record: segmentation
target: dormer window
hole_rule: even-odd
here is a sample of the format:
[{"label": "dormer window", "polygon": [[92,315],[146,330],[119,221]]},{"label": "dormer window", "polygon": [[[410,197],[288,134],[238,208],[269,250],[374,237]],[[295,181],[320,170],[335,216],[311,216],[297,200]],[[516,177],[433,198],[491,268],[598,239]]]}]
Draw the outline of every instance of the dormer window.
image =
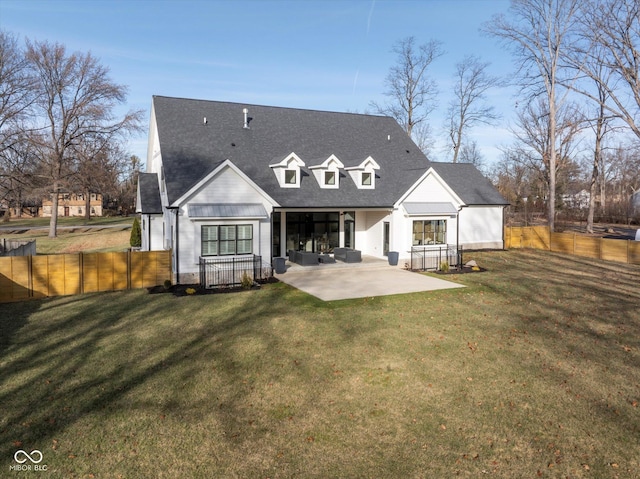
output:
[{"label": "dormer window", "polygon": [[275,158],[276,162],[269,165],[274,172],[281,188],[300,188],[301,171],[300,168],[306,164],[293,152],[283,157]]},{"label": "dormer window", "polygon": [[355,166],[345,168],[351,176],[358,189],[375,189],[376,171],[380,169],[380,167],[374,159],[370,156],[369,156],[359,164]]},{"label": "dormer window", "polygon": [[313,172],[320,187],[326,189],[335,189],[339,188],[340,172],[339,170],[344,167],[343,163],[333,154],[320,163],[309,167]]},{"label": "dormer window", "polygon": [[297,183],[297,170],[295,169],[286,169],[284,172],[285,184],[292,185],[296,185]]},{"label": "dormer window", "polygon": [[325,186],[334,186],[336,183],[336,172],[334,171],[325,171],[324,174],[324,182]]}]

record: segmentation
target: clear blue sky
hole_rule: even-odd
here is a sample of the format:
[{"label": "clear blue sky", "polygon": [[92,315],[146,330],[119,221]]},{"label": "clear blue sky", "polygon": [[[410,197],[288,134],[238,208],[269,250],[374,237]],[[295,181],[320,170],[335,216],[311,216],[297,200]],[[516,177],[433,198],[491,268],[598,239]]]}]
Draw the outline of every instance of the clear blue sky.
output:
[{"label": "clear blue sky", "polygon": [[[391,51],[393,44],[404,37],[415,36],[418,45],[434,38],[441,41],[446,54],[434,63],[430,72],[440,88],[439,107],[430,118],[431,129],[439,140],[432,159],[445,161],[445,133],[442,129],[455,64],[468,54],[474,54],[491,63],[490,74],[507,76],[513,69],[511,56],[499,47],[494,39],[482,35],[478,28],[495,13],[507,12],[509,0],[422,0],[400,1],[368,0],[253,0],[243,1],[221,0],[130,0],[126,1],[110,0],[0,0],[0,28],[31,40],[45,40],[62,43],[71,51],[90,51],[108,68],[114,81],[129,87],[127,109],[144,109],[146,130],[152,94],[320,110],[366,112],[371,101],[384,102],[385,78],[397,58]],[[500,154],[496,147],[511,142],[505,129],[515,102],[510,90],[492,92],[491,101],[505,117],[498,127],[478,128],[472,132],[489,164]],[[146,132],[130,142],[130,152],[146,160]]]}]

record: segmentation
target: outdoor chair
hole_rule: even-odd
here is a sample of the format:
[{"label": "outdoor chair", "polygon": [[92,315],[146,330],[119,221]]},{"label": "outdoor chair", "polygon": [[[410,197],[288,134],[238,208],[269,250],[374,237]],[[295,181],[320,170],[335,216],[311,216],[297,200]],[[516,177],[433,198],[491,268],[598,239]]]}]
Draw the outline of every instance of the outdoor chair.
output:
[{"label": "outdoor chair", "polygon": [[335,259],[347,263],[354,263],[361,262],[361,251],[350,248],[334,248],[334,255]]}]

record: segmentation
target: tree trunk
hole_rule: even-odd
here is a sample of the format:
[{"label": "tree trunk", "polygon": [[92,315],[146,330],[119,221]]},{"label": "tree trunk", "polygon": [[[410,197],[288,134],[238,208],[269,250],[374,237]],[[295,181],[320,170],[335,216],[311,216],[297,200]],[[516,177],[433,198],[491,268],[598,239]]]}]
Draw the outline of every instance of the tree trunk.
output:
[{"label": "tree trunk", "polygon": [[17,205],[16,216],[19,218],[23,217],[22,216],[22,198],[21,189],[19,189],[18,192]]},{"label": "tree trunk", "polygon": [[598,173],[597,168],[594,163],[594,166],[590,183],[590,187],[589,191],[590,193],[588,214],[587,221],[586,229],[587,233],[593,233],[594,216],[595,206],[595,199],[597,188],[597,179]]},{"label": "tree trunk", "polygon": [[53,188],[52,199],[52,208],[49,229],[49,238],[57,238],[58,207],[59,199],[59,187],[57,182],[54,182]]},{"label": "tree trunk", "polygon": [[593,233],[594,214],[595,206],[595,197],[597,184],[599,173],[599,166],[601,159],[601,151],[603,132],[603,117],[604,113],[602,105],[600,111],[600,116],[597,122],[595,138],[594,157],[590,186],[590,194],[588,215],[587,222],[587,233]]},{"label": "tree trunk", "polygon": [[550,232],[554,233],[555,229],[556,189],[556,110],[554,89],[550,95],[549,110],[549,199],[548,206],[549,204],[548,219]]},{"label": "tree trunk", "polygon": [[603,216],[605,214],[606,202],[606,178],[604,172],[604,158],[600,158],[600,169],[601,173],[600,178],[600,212]]},{"label": "tree trunk", "polygon": [[87,188],[84,193],[85,193],[85,219],[87,222],[91,220],[90,207],[91,203],[90,202],[90,192]]}]

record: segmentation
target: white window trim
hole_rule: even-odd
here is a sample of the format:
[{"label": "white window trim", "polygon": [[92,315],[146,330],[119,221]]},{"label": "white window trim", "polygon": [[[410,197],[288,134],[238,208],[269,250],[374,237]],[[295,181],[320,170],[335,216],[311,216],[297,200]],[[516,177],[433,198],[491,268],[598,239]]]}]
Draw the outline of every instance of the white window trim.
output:
[{"label": "white window trim", "polygon": [[[452,219],[449,217],[411,217],[411,245],[416,246],[428,248],[439,248],[448,244],[449,226],[448,222]],[[444,243],[425,243],[418,245],[413,245],[414,237],[414,222],[435,222],[438,221],[444,221]],[[424,235],[424,229],[423,232]],[[424,236],[423,239],[424,242]]]},{"label": "white window trim", "polygon": [[[254,254],[255,246],[255,228],[253,222],[245,223],[230,223],[220,222],[222,223],[208,224],[204,224],[200,225],[200,255],[203,257],[220,257],[241,256]],[[203,244],[202,232],[205,227],[210,228],[216,228],[218,236],[215,241],[217,244],[217,250],[216,254],[211,254],[205,255],[202,248]],[[220,232],[222,227],[234,227],[234,236],[234,240],[221,240]],[[220,244],[223,242],[228,242],[230,241],[234,241],[236,250],[232,253],[220,253]],[[249,239],[251,242],[251,251],[247,253],[238,253],[237,250],[238,241],[244,241]],[[251,227],[251,238],[243,240],[238,237],[239,228],[247,226]]]},{"label": "white window trim", "polygon": [[[345,171],[348,171],[352,178],[358,189],[375,189],[376,177],[376,170],[380,170],[380,167],[370,155],[358,165],[345,168]],[[370,174],[371,184],[369,185],[364,184],[362,175],[366,173]]]},{"label": "white window trim", "polygon": [[[293,152],[283,158],[279,162],[268,165],[274,172],[281,188],[300,188],[301,180],[301,167],[305,166],[305,163]],[[296,171],[296,181],[293,183],[286,183],[286,171]]]},{"label": "white window trim", "polygon": [[[324,189],[338,189],[340,182],[340,169],[344,168],[344,164],[333,154],[328,157],[328,158],[318,165],[310,166],[309,168],[313,173],[320,187]],[[326,184],[326,174],[331,172],[334,173],[334,184]]]}]

